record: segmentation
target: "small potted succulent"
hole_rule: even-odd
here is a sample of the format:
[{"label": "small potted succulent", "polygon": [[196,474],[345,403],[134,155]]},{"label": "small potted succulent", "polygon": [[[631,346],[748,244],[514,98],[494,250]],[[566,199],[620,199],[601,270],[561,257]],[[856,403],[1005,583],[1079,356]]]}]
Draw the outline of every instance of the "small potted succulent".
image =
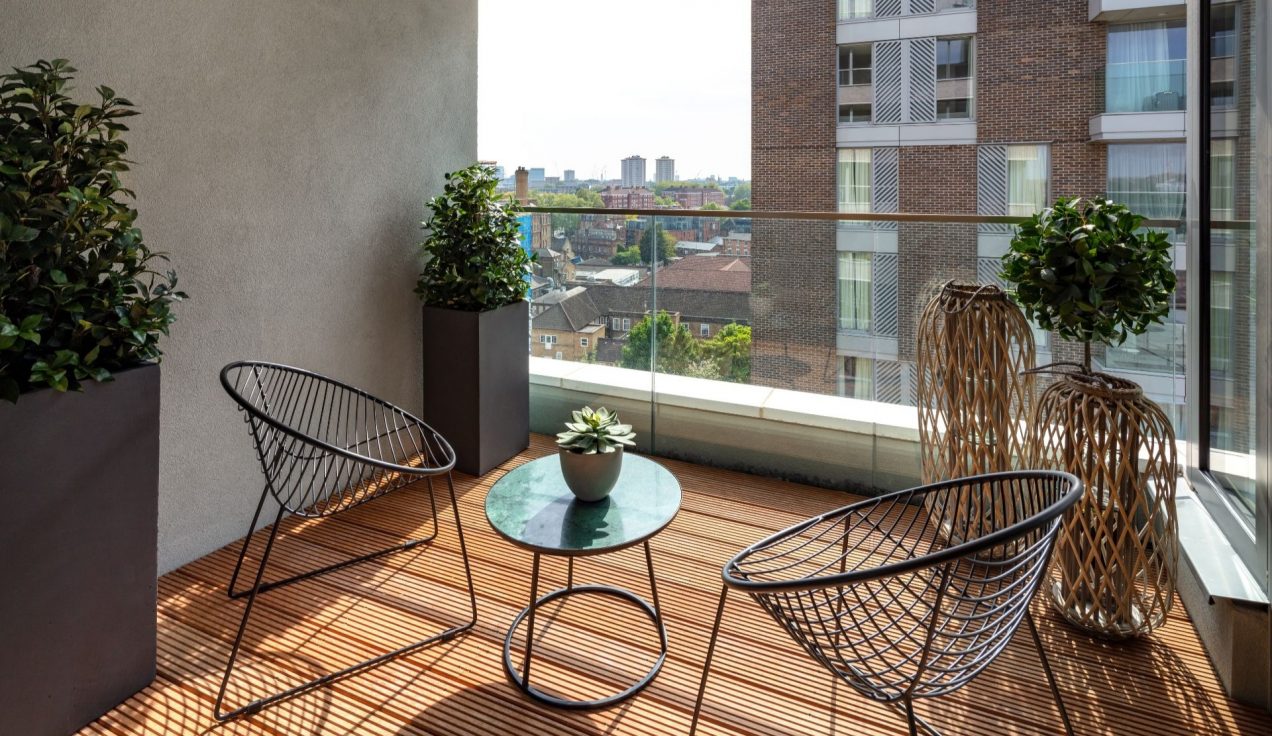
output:
[{"label": "small potted succulent", "polygon": [[566,423],[567,431],[557,434],[562,473],[568,486],[579,500],[588,502],[599,501],[607,497],[617,481],[621,471],[624,446],[633,446],[635,437],[631,425],[621,424],[618,415],[603,407],[595,411],[589,407],[572,412],[572,421]]}]

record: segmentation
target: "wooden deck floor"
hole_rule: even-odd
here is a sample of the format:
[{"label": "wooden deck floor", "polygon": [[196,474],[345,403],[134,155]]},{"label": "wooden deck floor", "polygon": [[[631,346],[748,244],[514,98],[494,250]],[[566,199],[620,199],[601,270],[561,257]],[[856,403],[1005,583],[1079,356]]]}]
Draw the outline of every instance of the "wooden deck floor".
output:
[{"label": "wooden deck floor", "polygon": [[[479,596],[479,621],[472,633],[274,706],[251,718],[216,726],[210,711],[242,605],[223,594],[236,551],[230,546],[163,577],[159,586],[159,677],[151,686],[84,730],[88,734],[372,734],[685,734],[718,593],[720,565],[735,551],[774,530],[847,502],[845,494],[668,461],[686,491],[682,513],[652,544],[670,640],[669,662],[650,688],[622,705],[596,713],[565,712],[539,706],[506,682],[500,662],[505,629],[528,597],[530,556],[497,538],[483,516],[484,493],[502,470],[479,480],[457,475],[457,492]],[[422,637],[462,618],[465,609],[456,535],[446,501],[438,541],[429,546],[264,594],[246,644],[253,652],[229,689],[231,706]],[[1148,640],[1110,645],[1081,635],[1056,619],[1039,601],[1035,613],[1079,734],[1272,734],[1272,717],[1226,699],[1182,606],[1176,605],[1167,626]],[[733,597],[707,697],[701,734],[904,734],[904,724],[892,711],[866,701],[799,654],[790,640],[747,599]],[[535,683],[572,697],[593,697],[615,691],[649,666],[657,639],[639,613],[620,604],[579,598],[540,615],[542,638],[536,646]],[[1063,732],[1028,637],[1022,633],[999,660],[969,686],[949,697],[920,704],[920,713],[950,734],[1054,734]],[[411,488],[323,522],[288,522],[275,558],[282,573],[391,543],[428,529],[426,491]],[[638,548],[580,561],[578,581],[619,584],[647,596],[642,553]],[[565,562],[545,558],[546,584],[564,584]],[[547,438],[534,437],[532,448],[505,468],[554,450]]]}]

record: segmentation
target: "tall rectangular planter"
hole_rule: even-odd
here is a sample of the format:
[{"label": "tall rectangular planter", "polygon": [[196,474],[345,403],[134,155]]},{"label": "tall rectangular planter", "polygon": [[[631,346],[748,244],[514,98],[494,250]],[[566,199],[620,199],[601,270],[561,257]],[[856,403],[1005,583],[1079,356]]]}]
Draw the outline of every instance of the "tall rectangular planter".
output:
[{"label": "tall rectangular planter", "polygon": [[456,470],[480,476],[528,447],[529,421],[529,376],[528,361],[529,303],[524,301],[490,311],[478,313],[429,307],[423,307],[423,411],[421,418],[445,437],[456,450]]},{"label": "tall rectangular planter", "polygon": [[4,566],[0,607],[0,734],[64,736],[87,724],[149,684],[156,675],[156,571],[160,368],[153,365],[123,371],[110,383],[89,383],[83,393],[32,392],[21,396],[16,406],[0,402],[0,559]]}]

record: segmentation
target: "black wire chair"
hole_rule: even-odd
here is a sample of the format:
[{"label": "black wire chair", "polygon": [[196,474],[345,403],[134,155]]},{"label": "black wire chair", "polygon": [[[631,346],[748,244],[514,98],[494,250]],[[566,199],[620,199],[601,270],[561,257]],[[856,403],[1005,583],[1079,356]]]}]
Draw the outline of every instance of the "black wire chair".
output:
[{"label": "black wire chair", "polygon": [[[361,390],[310,371],[266,362],[233,362],[219,373],[222,385],[244,414],[266,480],[227,589],[230,598],[248,597],[214,707],[214,716],[221,721],[260,711],[263,707],[432,644],[451,639],[475,626],[477,611],[472,576],[451,474],[455,459],[454,451],[442,436],[412,415]],[[241,647],[255,600],[260,593],[433,541],[439,528],[433,478],[446,476],[465,572],[471,615],[466,622],[434,635],[227,712],[221,712],[227,687]],[[423,479],[427,483],[432,529],[427,536],[279,580],[262,582],[284,514],[321,519],[345,511]],[[235,589],[256,526],[269,495],[280,505],[250,588]]]},{"label": "black wire chair", "polygon": [[904,713],[912,736],[921,728],[933,735],[940,732],[914,713],[914,699],[942,696],[969,682],[1002,652],[1024,619],[1029,628],[1067,733],[1073,735],[1069,718],[1028,606],[1045,575],[1062,516],[1084,493],[1080,481],[1070,474],[1050,471],[1023,471],[964,478],[897,492],[854,504],[797,524],[744,550],[724,566],[722,589],[689,733],[696,729],[729,589],[748,593],[810,656],[867,698],[893,706]]}]

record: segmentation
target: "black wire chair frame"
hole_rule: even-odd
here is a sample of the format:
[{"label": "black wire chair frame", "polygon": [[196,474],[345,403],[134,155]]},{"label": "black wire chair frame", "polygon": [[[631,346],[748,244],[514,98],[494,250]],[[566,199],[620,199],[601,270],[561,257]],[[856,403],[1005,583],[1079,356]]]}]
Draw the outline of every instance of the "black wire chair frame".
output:
[{"label": "black wire chair frame", "polygon": [[882,495],[815,517],[773,535],[739,553],[724,566],[722,587],[689,732],[695,733],[729,590],[745,591],[815,660],[867,698],[893,706],[905,716],[911,736],[921,729],[936,736],[941,732],[914,713],[914,699],[945,695],[972,680],[1004,650],[1022,621],[1027,623],[1067,735],[1074,732],[1028,605],[1045,576],[1062,517],[1081,497],[1084,487],[1074,475],[1055,471],[1016,471],[957,479]]},{"label": "black wire chair frame", "polygon": [[[237,559],[226,593],[233,599],[248,598],[212,711],[219,722],[258,712],[265,707],[432,644],[447,641],[473,628],[477,617],[475,590],[452,477],[456,454],[447,441],[419,418],[360,389],[313,372],[281,364],[256,361],[234,361],[220,371],[220,383],[244,414],[266,482]],[[465,622],[431,636],[223,713],[224,698],[258,594],[432,542],[439,529],[433,480],[446,478],[466,577],[470,616]],[[432,529],[426,536],[271,582],[264,582],[266,568],[285,514],[320,519],[353,508],[423,479],[426,483]],[[235,590],[257,523],[270,495],[279,506],[250,588]]]}]

